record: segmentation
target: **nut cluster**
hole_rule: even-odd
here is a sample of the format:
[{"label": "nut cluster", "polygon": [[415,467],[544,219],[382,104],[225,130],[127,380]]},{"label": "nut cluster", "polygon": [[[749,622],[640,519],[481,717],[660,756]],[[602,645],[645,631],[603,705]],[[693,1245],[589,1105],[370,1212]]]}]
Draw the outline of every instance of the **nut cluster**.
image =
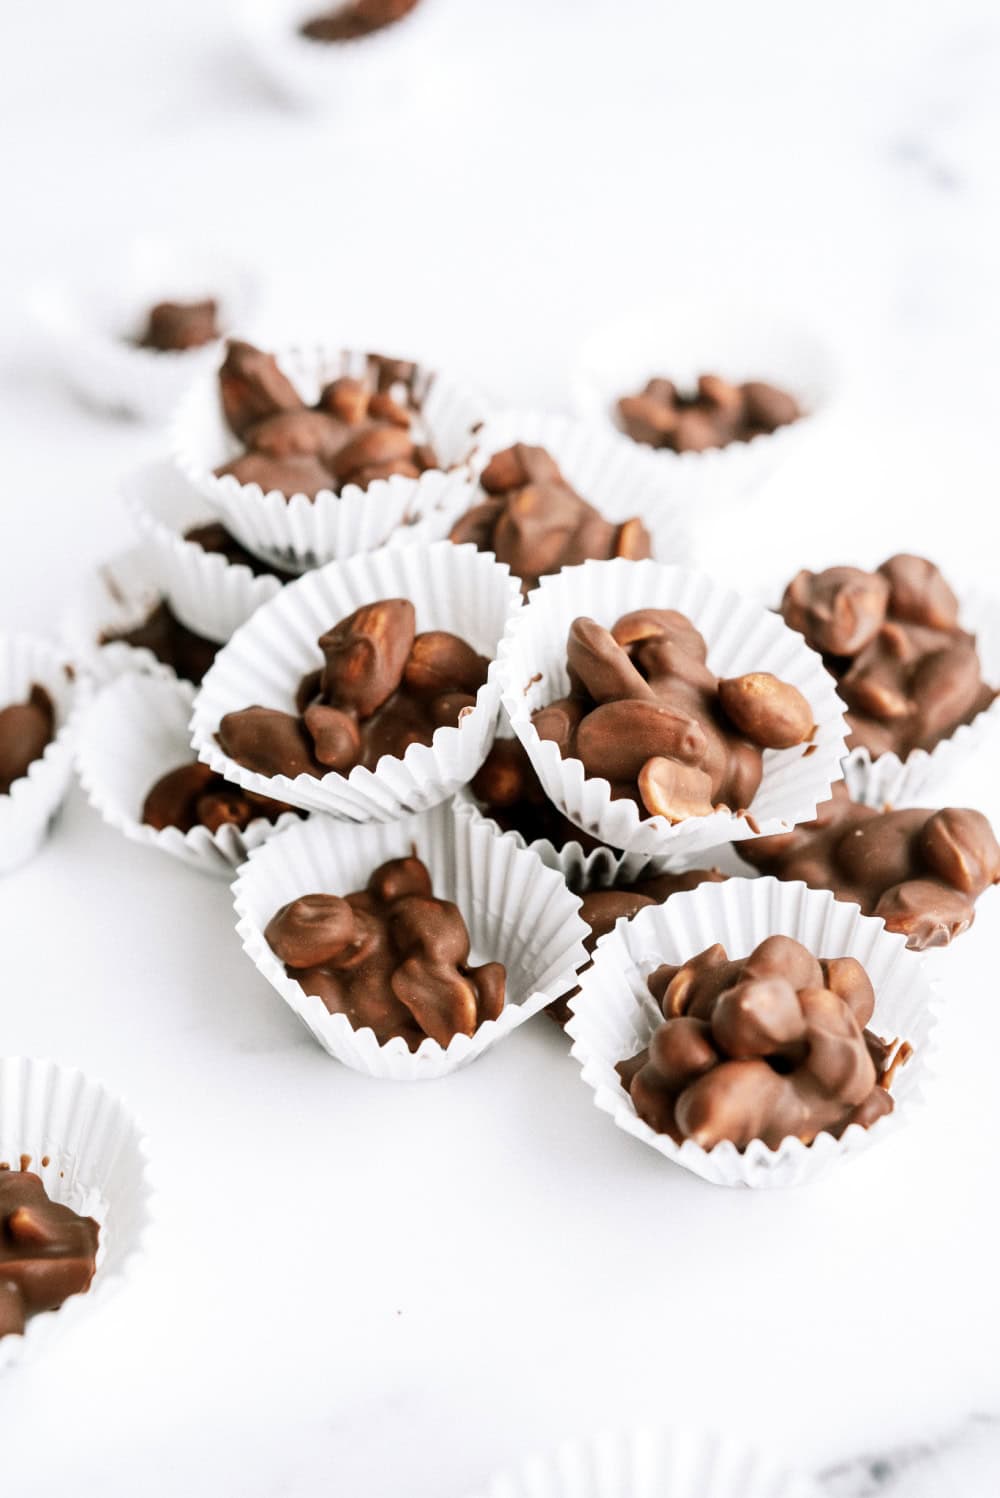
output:
[{"label": "nut cluster", "polygon": [[282,802],[260,796],[231,784],[199,761],[180,766],[162,776],[147,793],[142,810],[141,822],[158,830],[174,827],[185,833],[197,826],[203,826],[213,833],[228,825],[244,830],[253,820],[264,818],[273,824],[286,811],[298,811]]},{"label": "nut cluster", "polygon": [[331,10],[304,22],[299,29],[301,35],[311,40],[328,43],[348,41],[367,36],[402,19],[415,8],[420,0],[351,0],[351,3],[338,5]]},{"label": "nut cluster", "polygon": [[99,1224],[48,1198],[42,1179],[31,1171],[0,1170],[0,1336],[23,1333],[29,1315],[58,1308],[69,1296],[87,1291],[94,1274],[99,1234]]},{"label": "nut cluster", "polygon": [[903,758],[917,748],[929,750],[988,707],[998,693],[983,681],[975,638],[960,628],[958,601],[935,564],[913,555],[894,555],[873,573],[845,566],[814,573],[803,569],[788,585],[780,608],[784,618],[823,656],[849,709],[849,747],[866,747],[874,757],[891,751]]},{"label": "nut cluster", "polygon": [[455,904],[434,897],[427,868],[416,856],[387,861],[373,872],[366,890],[343,897],[325,894],[308,894],[280,908],[264,932],[274,952],[307,993],[318,996],[331,1014],[344,1013],[355,1029],[371,1028],[380,1044],[400,1036],[413,1052],[427,1036],[446,1046],[457,1035],[472,1036],[483,1022],[498,1019],[505,1001],[505,968],[498,962],[469,967],[470,938],[463,916]]},{"label": "nut cluster", "polygon": [[232,341],[219,373],[222,406],[229,428],[246,446],[243,455],[215,470],[218,476],[232,475],[241,483],[257,483],[264,492],[276,490],[288,497],[300,493],[313,500],[321,490],[340,492],[347,484],[365,488],[373,481],[399,475],[414,478],[439,464],[431,447],[419,440],[411,428],[417,411],[413,394],[416,372],[415,365],[370,354],[365,379],[343,376],[325,385],[315,406],[307,406],[274,357],[244,342]]},{"label": "nut cluster", "polygon": [[884,1068],[892,1047],[865,1030],[874,1008],[874,991],[863,966],[853,957],[820,960],[793,938],[772,935],[744,959],[732,961],[717,943],[679,967],[665,964],[649,976],[649,989],[664,1015],[646,1050],[617,1068],[639,1115],[651,1128],[680,1142],[691,1140],[707,1150],[727,1139],[741,1150],[757,1138],[773,1149],[790,1135],[808,1144],[823,1130],[838,1136],[853,1122],[867,1128],[894,1107],[888,1088],[893,1070]]},{"label": "nut cluster", "polygon": [[220,643],[209,640],[191,630],[178,619],[165,599],[155,605],[146,617],[130,629],[105,631],[100,637],[99,644],[124,643],[136,649],[148,649],[157,660],[171,668],[179,678],[199,685],[222,647]]},{"label": "nut cluster", "polygon": [[772,385],[757,380],[735,385],[713,374],[700,375],[694,395],[681,394],[672,380],[657,377],[649,380],[641,393],[622,397],[617,404],[622,427],[633,440],[657,448],[667,448],[679,453],[698,452],[747,441],[759,435],[768,434],[797,420],[803,414],[793,396]]},{"label": "nut cluster", "polygon": [[605,560],[620,557],[642,560],[651,556],[651,539],[642,521],[634,517],[618,525],[607,520],[569,485],[552,456],[543,448],[518,444],[494,454],[479,478],[486,497],[458,520],[449,535],[452,542],[473,542],[480,550],[493,552],[522,582],[525,593],[538,585],[541,577],[590,559]]},{"label": "nut cluster", "polygon": [[837,898],[857,903],[865,914],[882,917],[888,930],[906,935],[908,947],[917,951],[948,944],[973,924],[976,898],[1000,880],[1000,847],[988,821],[981,813],[968,809],[878,811],[852,802],[843,783],[838,785],[813,821],[799,825],[789,833],[749,841],[740,848],[741,856],[763,873],[833,891]]},{"label": "nut cluster", "polygon": [[751,804],[763,774],[762,749],[785,749],[806,742],[815,730],[811,709],[799,690],[764,671],[721,680],[708,668],[706,642],[687,617],[673,610],[640,609],[622,616],[610,631],[583,616],[572,623],[566,648],[572,694],[534,712],[532,721],[541,738],[555,741],[562,755],[580,758],[588,775],[608,779],[613,797],[634,799],[642,810],[674,823],[722,809],[743,813]]},{"label": "nut cluster", "polygon": [[430,744],[437,728],[457,726],[463,714],[475,707],[476,694],[485,681],[490,662],[460,638],[440,629],[416,634],[414,606],[409,600],[396,598],[365,604],[324,634],[318,641],[325,665],[301,679],[297,699],[298,714],[256,706],[225,714],[216,736],[225,753],[250,769],[267,776],[308,774],[320,777],[332,770],[346,775],[359,764],[373,770],[384,755],[401,757],[412,743]]},{"label": "nut cluster", "polygon": [[184,351],[201,347],[219,338],[221,334],[217,323],[218,307],[215,299],[187,303],[168,301],[158,303],[150,309],[145,330],[139,341],[140,346],[161,352]]},{"label": "nut cluster", "polygon": [[22,703],[12,703],[0,709],[0,795],[9,794],[12,784],[26,775],[31,764],[42,755],[55,732],[55,714],[50,695],[37,683],[31,686],[27,700]]},{"label": "nut cluster", "polygon": [[191,527],[184,532],[184,540],[197,546],[206,553],[223,556],[228,564],[246,566],[256,577],[269,576],[277,578],[283,583],[291,580],[297,575],[280,568],[272,562],[262,559],[246,549],[220,521],[210,521]]}]

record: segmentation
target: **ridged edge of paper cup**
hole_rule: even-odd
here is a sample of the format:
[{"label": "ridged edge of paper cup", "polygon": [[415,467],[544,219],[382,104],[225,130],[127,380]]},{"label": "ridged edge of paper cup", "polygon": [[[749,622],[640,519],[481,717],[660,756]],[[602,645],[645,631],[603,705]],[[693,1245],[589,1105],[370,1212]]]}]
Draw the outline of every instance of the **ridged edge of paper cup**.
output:
[{"label": "ridged edge of paper cup", "polygon": [[[580,902],[559,876],[510,839],[500,838],[469,807],[450,804],[398,822],[349,827],[319,816],[280,834],[250,856],[233,885],[238,931],[250,960],[333,1058],[372,1077],[408,1082],[442,1077],[471,1061],[572,987],[587,956],[583,943],[588,930],[579,915]],[[508,969],[508,1000],[498,1020],[483,1022],[472,1037],[457,1036],[445,1047],[428,1037],[413,1054],[400,1037],[380,1046],[371,1028],[355,1030],[344,1015],[330,1015],[318,997],[307,995],[271,950],[262,932],[280,906],[301,895],[319,892],[345,895],[365,888],[371,873],[386,860],[407,855],[414,849],[429,868],[434,895],[456,902],[469,928],[474,963],[497,959]]]},{"label": "ridged edge of paper cup", "polygon": [[99,637],[106,632],[132,629],[142,622],[163,597],[156,575],[155,567],[147,545],[137,545],[114,555],[83,579],[72,595],[60,618],[60,634],[75,668],[98,684],[110,681],[126,671],[143,671],[175,678],[176,673],[146,648],[136,648],[120,640],[101,645]]},{"label": "ridged edge of paper cup", "polygon": [[[730,841],[782,831],[811,818],[842,776],[841,763],[846,753],[844,707],[818,654],[777,615],[699,572],[649,561],[588,562],[544,579],[509,625],[499,653],[502,704],[550,799],[573,822],[601,842],[623,851],[689,860],[693,853]],[[624,613],[643,606],[677,609],[691,619],[707,640],[709,667],[721,677],[766,670],[800,689],[811,705],[817,729],[809,745],[780,751],[764,750],[764,776],[746,817],[720,811],[671,826],[662,816],[642,818],[634,802],[612,799],[608,780],[586,775],[580,759],[562,758],[555,743],[541,740],[531,721],[532,711],[567,692],[566,642],[571,620],[584,614],[609,627]]]},{"label": "ridged edge of paper cup", "polygon": [[[225,778],[263,795],[352,821],[386,821],[427,809],[451,796],[478,771],[494,738],[501,691],[495,655],[508,620],[522,606],[518,581],[489,554],[445,541],[425,547],[409,547],[363,554],[319,568],[288,585],[245,624],[218,655],[195,700],[191,725],[192,741],[199,757]],[[385,755],[373,771],[357,765],[346,777],[332,770],[320,779],[307,775],[265,777],[227,757],[215,739],[223,715],[255,704],[292,711],[300,677],[323,664],[316,642],[319,636],[364,603],[392,597],[411,598],[416,608],[418,632],[433,628],[449,629],[492,660],[486,682],[477,693],[476,706],[458,726],[436,729],[431,745],[411,744],[401,758]]]},{"label": "ridged edge of paper cup", "polygon": [[0,633],[0,708],[26,700],[33,682],[45,688],[54,704],[56,732],[40,756],[28,767],[27,774],[12,783],[9,794],[0,796],[0,875],[11,872],[32,857],[40,848],[68,790],[71,779],[74,707],[80,698],[81,688],[67,673],[67,662],[56,644],[29,635]]},{"label": "ridged edge of paper cup", "polygon": [[79,1071],[47,1059],[0,1057],[0,1159],[16,1170],[22,1156],[31,1156],[30,1169],[41,1176],[51,1198],[85,1215],[96,1216],[101,1226],[97,1271],[89,1291],[69,1298],[57,1311],[39,1313],[28,1322],[24,1336],[0,1337],[0,1371],[41,1351],[54,1334],[97,1308],[131,1273],[143,1248],[151,1220],[152,1200],[146,1139],[124,1104],[108,1090]]},{"label": "ridged edge of paper cup", "polygon": [[[231,475],[217,477],[214,470],[245,450],[225,424],[218,386],[219,359],[214,368],[193,383],[179,403],[171,427],[172,460],[190,484],[202,495],[213,511],[249,550],[286,566],[304,568],[385,546],[394,536],[396,544],[437,539],[446,534],[450,516],[469,506],[467,465],[476,430],[486,414],[486,402],[465,385],[418,364],[414,381],[421,421],[444,468],[428,471],[415,480],[398,475],[374,481],[364,489],[350,483],[339,494],[323,489],[312,500],[301,494],[287,498],[277,489],[264,493],[258,484],[241,484]],[[306,401],[316,400],[323,384],[344,374],[363,375],[369,355],[363,351],[317,344],[291,346],[275,351],[279,365]]]},{"label": "ridged edge of paper cup", "polygon": [[786,1467],[783,1462],[733,1438],[685,1428],[667,1429],[646,1426],[632,1431],[602,1432],[581,1440],[567,1441],[550,1453],[535,1455],[516,1470],[496,1475],[475,1498],[820,1498],[813,1480]]},{"label": "ridged edge of paper cup", "polygon": [[[583,1081],[593,1089],[595,1103],[620,1128],[711,1183],[728,1186],[777,1187],[801,1185],[818,1177],[833,1161],[854,1154],[898,1128],[922,1100],[921,1085],[926,1076],[938,1001],[931,970],[918,954],[907,950],[905,937],[886,931],[883,920],[862,915],[859,907],[800,884],[767,877],[703,885],[622,921],[598,942],[592,966],[581,977],[579,992],[568,1002],[573,1015],[567,1026]],[[679,1146],[666,1135],[657,1134],[639,1117],[615,1070],[616,1063],[640,1052],[662,1017],[647,988],[646,977],[663,962],[683,962],[719,941],[732,959],[745,956],[773,933],[795,937],[820,958],[854,956],[864,965],[877,996],[870,1027],[881,1036],[909,1041],[915,1052],[893,1082],[894,1110],[867,1129],[852,1124],[839,1139],[824,1131],[808,1146],[789,1136],[775,1151],[755,1140],[742,1153],[726,1140],[707,1152],[689,1139]]]},{"label": "ridged edge of paper cup", "polygon": [[214,832],[200,825],[185,833],[174,826],[159,830],[141,822],[142,801],[160,776],[194,758],[187,728],[196,691],[191,684],[174,678],[128,673],[103,687],[81,713],[77,728],[76,765],[82,787],[91,804],[106,823],[132,841],[171,855],[199,871],[231,878],[234,869],[270,837],[301,820],[295,813],[284,812],[274,824],[260,816],[242,830],[229,824]]}]

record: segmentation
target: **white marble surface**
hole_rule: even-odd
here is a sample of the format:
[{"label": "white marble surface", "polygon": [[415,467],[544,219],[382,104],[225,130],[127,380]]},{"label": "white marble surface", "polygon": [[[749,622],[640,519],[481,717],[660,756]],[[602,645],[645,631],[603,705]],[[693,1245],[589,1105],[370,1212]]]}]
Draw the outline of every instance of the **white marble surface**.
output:
[{"label": "white marble surface", "polygon": [[[599,1426],[661,1418],[731,1429],[817,1469],[859,1452],[910,1444],[1000,1404],[996,1355],[1000,1285],[996,1272],[999,1006],[995,962],[1000,893],[984,898],[976,928],[938,961],[947,989],[938,1081],[918,1122],[817,1186],[794,1194],[740,1194],[708,1188],[618,1132],[594,1108],[555,1032],[537,1021],[457,1077],[415,1090],[367,1082],[324,1056],[245,961],[231,929],[229,891],[112,834],[75,795],[46,851],[0,889],[0,1047],[78,1063],[130,1097],[152,1136],[163,1218],[140,1278],[102,1313],[0,1385],[3,1493],[259,1497],[460,1498],[528,1451]],[[847,372],[841,423],[821,463],[784,473],[705,558],[722,577],[754,585],[799,566],[923,548],[960,578],[996,585],[1000,464],[997,447],[1000,16],[991,2],[689,7],[637,0],[435,0],[416,95],[403,111],[380,99],[342,118],[307,118],[275,103],[241,61],[225,5],[12,0],[0,22],[0,126],[5,144],[0,293],[0,448],[4,464],[0,626],[51,630],[61,596],[83,569],[128,540],[117,480],[135,462],[162,449],[162,435],[87,412],[38,366],[22,313],[37,275],[109,269],[124,235],[163,227],[246,251],[270,279],[269,326],[409,350],[479,378],[502,400],[562,402],[573,344],[593,322],[655,294],[760,296],[828,330]],[[942,794],[1000,817],[1000,793],[982,763]]]}]

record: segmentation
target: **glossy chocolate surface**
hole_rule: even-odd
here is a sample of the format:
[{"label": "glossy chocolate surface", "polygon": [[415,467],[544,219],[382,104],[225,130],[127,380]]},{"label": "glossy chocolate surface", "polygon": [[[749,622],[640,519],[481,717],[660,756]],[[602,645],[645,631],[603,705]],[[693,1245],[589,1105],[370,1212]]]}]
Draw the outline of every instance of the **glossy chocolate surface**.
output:
[{"label": "glossy chocolate surface", "polygon": [[96,1222],[50,1200],[40,1177],[28,1170],[0,1169],[0,1336],[23,1333],[27,1320],[35,1313],[58,1308],[71,1296],[88,1290],[94,1275],[100,1228]]}]

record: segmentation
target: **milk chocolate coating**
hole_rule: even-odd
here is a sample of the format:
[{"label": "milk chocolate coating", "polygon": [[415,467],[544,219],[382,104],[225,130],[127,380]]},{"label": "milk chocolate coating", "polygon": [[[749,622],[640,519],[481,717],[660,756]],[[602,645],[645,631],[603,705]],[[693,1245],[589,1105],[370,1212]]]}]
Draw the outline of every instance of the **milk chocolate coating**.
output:
[{"label": "milk chocolate coating", "polygon": [[125,631],[108,631],[101,635],[99,644],[118,642],[150,650],[157,660],[171,667],[180,678],[199,685],[222,647],[219,643],[208,640],[187,628],[172,612],[164,599],[153,608],[149,615],[137,626]]},{"label": "milk chocolate coating", "polygon": [[797,420],[802,414],[795,397],[760,380],[735,385],[711,374],[699,377],[696,394],[681,394],[670,379],[652,378],[639,394],[623,396],[616,405],[623,430],[635,441],[657,448],[668,448],[676,452],[699,452],[749,440],[758,435],[770,433]]},{"label": "milk chocolate coating", "polygon": [[918,557],[902,554],[891,557],[873,574],[851,567],[833,567],[818,574],[802,570],[788,585],[780,608],[785,620],[824,656],[825,665],[838,682],[838,692],[848,706],[849,748],[866,747],[873,757],[892,751],[904,758],[917,748],[929,750],[988,707],[998,693],[983,680],[974,637],[959,628],[957,599],[933,563]]},{"label": "milk chocolate coating", "polygon": [[223,555],[230,565],[240,565],[248,567],[255,576],[272,576],[284,583],[293,579],[296,575],[256,556],[245,548],[220,522],[208,522],[189,528],[184,534],[185,540],[197,545],[207,553]]},{"label": "milk chocolate coating", "polygon": [[257,483],[265,493],[275,490],[289,497],[300,493],[313,500],[320,491],[338,492],[349,483],[364,488],[372,481],[398,475],[414,478],[439,464],[433,450],[414,435],[410,428],[419,408],[414,392],[416,369],[411,363],[370,354],[364,379],[344,376],[326,385],[314,407],[308,407],[279,367],[274,357],[244,342],[230,342],[219,375],[222,403],[228,426],[244,444],[245,452],[216,470],[218,476],[232,475],[242,484]]},{"label": "milk chocolate coating", "polygon": [[300,27],[300,34],[314,41],[333,43],[352,40],[372,34],[402,19],[415,8],[420,0],[354,0],[349,4],[336,6],[333,10],[306,21]]},{"label": "milk chocolate coating", "polygon": [[457,1034],[471,1036],[484,1021],[498,1018],[505,1001],[505,969],[495,961],[476,967],[469,965],[470,940],[465,921],[455,904],[433,897],[429,872],[417,857],[393,859],[374,870],[366,890],[343,897],[323,894],[305,895],[279,909],[264,933],[274,952],[307,993],[318,995],[330,1013],[344,1013],[354,1028],[371,1027],[381,1045],[398,1036],[414,1052],[428,1035],[445,1047]]},{"label": "milk chocolate coating", "polygon": [[1000,879],[1000,845],[984,815],[968,809],[878,811],[852,802],[843,783],[836,785],[832,799],[821,806],[815,820],[800,825],[787,834],[750,840],[739,848],[740,855],[760,871],[786,880],[801,880],[813,888],[832,890],[837,898],[859,904],[865,914],[882,916],[889,930],[906,935],[908,946],[915,950],[947,945],[974,923],[976,898]]},{"label": "milk chocolate coating", "polygon": [[0,1335],[23,1333],[27,1319],[36,1312],[58,1309],[70,1296],[87,1291],[94,1275],[99,1235],[98,1223],[50,1200],[40,1177],[29,1171],[0,1170]]},{"label": "milk chocolate coating", "polygon": [[586,618],[577,618],[570,627],[566,652],[572,694],[533,713],[533,723],[541,738],[555,741],[564,757],[579,757],[588,775],[607,778],[614,798],[632,798],[644,814],[661,814],[673,823],[724,808],[740,813],[749,808],[763,775],[762,748],[783,748],[806,741],[813,732],[811,708],[798,689],[763,671],[720,682],[707,666],[705,641],[687,618],[675,611],[644,608],[622,616],[610,631]]},{"label": "milk chocolate coating", "polygon": [[228,824],[244,830],[251,821],[262,817],[273,823],[286,811],[302,812],[279,801],[260,796],[229,783],[203,763],[193,762],[181,766],[162,776],[152,787],[145,798],[141,820],[159,831],[172,826],[185,833],[200,825],[213,832]]},{"label": "milk chocolate coating", "polygon": [[595,508],[573,490],[546,449],[518,444],[495,454],[479,478],[486,497],[457,521],[449,536],[456,543],[471,541],[481,550],[493,552],[522,582],[525,593],[538,585],[540,577],[589,559],[604,560],[619,557],[642,559],[652,556],[649,532],[636,517],[618,525],[606,520]]},{"label": "milk chocolate coating", "polygon": [[893,1107],[888,1091],[889,1073],[876,1064],[876,1056],[886,1060],[892,1047],[864,1030],[874,1011],[874,990],[862,966],[853,957],[819,960],[792,937],[772,936],[744,959],[731,961],[718,943],[679,967],[665,964],[650,975],[648,988],[665,1015],[646,1050],[617,1067],[640,1117],[656,1132],[666,1133],[679,1144],[689,1138],[707,1150],[726,1139],[742,1150],[757,1138],[774,1150],[789,1134],[808,1144],[823,1130],[838,1136],[852,1123],[869,1125]]},{"label": "milk chocolate coating", "polygon": [[0,795],[9,794],[12,784],[26,775],[31,764],[43,754],[55,731],[55,716],[52,701],[45,689],[36,683],[32,685],[26,701],[7,705],[0,710]]},{"label": "milk chocolate coating", "polygon": [[442,630],[416,634],[414,606],[408,599],[387,599],[362,606],[319,638],[325,666],[302,677],[296,700],[298,715],[257,707],[230,712],[221,721],[217,740],[230,757],[264,775],[305,773],[320,776],[333,770],[346,775],[359,764],[374,770],[383,755],[401,757],[412,743],[431,744],[437,728],[456,725],[486,679],[489,662],[458,637]]},{"label": "milk chocolate coating", "polygon": [[167,301],[156,304],[149,311],[146,328],[140,342],[141,346],[160,351],[183,351],[201,347],[221,336],[217,323],[218,306],[213,299],[194,302],[181,302]]}]

